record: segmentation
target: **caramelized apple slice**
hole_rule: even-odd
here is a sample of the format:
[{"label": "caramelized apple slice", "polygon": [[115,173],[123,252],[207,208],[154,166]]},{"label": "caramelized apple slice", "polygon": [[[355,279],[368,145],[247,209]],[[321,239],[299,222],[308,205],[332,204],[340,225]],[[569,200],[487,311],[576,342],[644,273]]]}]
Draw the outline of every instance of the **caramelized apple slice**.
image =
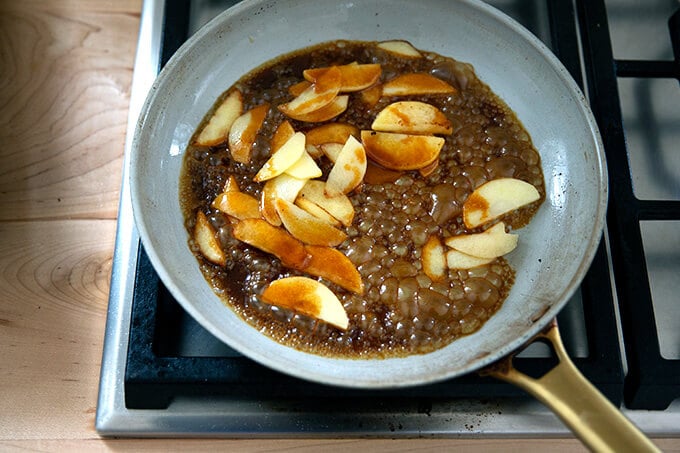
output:
[{"label": "caramelized apple slice", "polygon": [[213,263],[224,266],[226,262],[226,256],[220,245],[216,236],[216,232],[208,220],[206,216],[202,211],[198,211],[196,218],[196,222],[194,230],[194,239],[199,248],[200,253],[208,260]]},{"label": "caramelized apple slice", "polygon": [[303,243],[296,239],[283,229],[273,226],[266,221],[261,219],[244,219],[235,224],[232,233],[234,238],[275,256],[286,266],[294,269],[301,270],[307,267],[311,257],[305,248]]},{"label": "caramelized apple slice", "polygon": [[409,42],[401,40],[393,40],[391,41],[386,41],[378,43],[377,47],[397,55],[401,57],[405,57],[418,58],[422,56],[419,51],[412,46]]},{"label": "caramelized apple slice", "polygon": [[360,98],[364,104],[368,107],[372,107],[376,105],[382,96],[382,84],[377,84],[362,91],[359,94]]},{"label": "caramelized apple slice", "polygon": [[367,162],[365,149],[361,143],[353,136],[349,136],[338,156],[328,176],[325,189],[327,194],[331,196],[339,194],[347,194],[356,188],[362,181],[366,170]]},{"label": "caramelized apple slice", "polygon": [[320,320],[344,330],[348,329],[349,321],[346,311],[336,295],[322,283],[307,277],[288,277],[273,281],[260,295],[261,300],[269,304],[290,309],[297,312]]},{"label": "caramelized apple slice", "polygon": [[331,196],[327,194],[325,188],[326,184],[322,181],[316,180],[309,180],[302,188],[298,196],[296,203],[304,199],[315,204],[330,214],[344,225],[348,226],[352,224],[355,212],[353,205],[347,196],[343,194],[339,194]]},{"label": "caramelized apple slice", "polygon": [[463,206],[463,217],[465,224],[468,228],[475,228],[499,217],[538,200],[540,195],[537,189],[532,185],[524,181],[513,178],[501,178],[489,181],[475,189],[465,202]]},{"label": "caramelized apple slice", "polygon": [[223,190],[223,192],[229,192],[234,191],[239,192],[240,190],[238,183],[234,175],[230,175],[225,183]]},{"label": "caramelized apple slice", "polygon": [[335,143],[344,144],[351,135],[359,138],[360,132],[358,128],[352,124],[339,122],[333,122],[316,127],[306,132],[306,143],[317,146],[329,143]]},{"label": "caramelized apple slice", "polygon": [[347,95],[341,95],[335,97],[329,104],[317,110],[305,114],[289,113],[285,113],[289,117],[299,121],[310,122],[310,123],[327,121],[341,114],[347,109],[349,96]]},{"label": "caramelized apple slice", "polygon": [[295,133],[295,131],[290,122],[286,120],[281,123],[277,128],[270,142],[270,154],[274,153],[284,145]]},{"label": "caramelized apple slice", "polygon": [[367,154],[371,159],[386,168],[394,170],[416,170],[427,166],[437,159],[445,140],[440,137],[420,135],[380,132],[365,130],[360,135]]},{"label": "caramelized apple slice", "polygon": [[322,152],[331,162],[335,163],[338,157],[344,146],[342,143],[327,143],[319,146]]},{"label": "caramelized apple slice", "polygon": [[294,201],[303,187],[307,182],[307,180],[296,178],[284,173],[276,177],[266,181],[262,190],[260,201],[260,211],[263,218],[273,225],[277,226],[281,225],[281,220],[275,206],[275,200],[282,199],[292,202]]},{"label": "caramelized apple slice", "polygon": [[493,261],[496,258],[483,258],[472,256],[453,249],[447,251],[446,254],[447,266],[451,269],[469,269],[485,265]]},{"label": "caramelized apple slice", "polygon": [[441,110],[430,104],[417,101],[400,101],[389,105],[379,112],[372,124],[371,128],[376,131],[421,134],[442,134],[449,135],[453,132],[451,123]]},{"label": "caramelized apple slice", "polygon": [[242,93],[238,90],[234,90],[229,94],[215,111],[208,122],[199,135],[196,140],[196,144],[202,146],[214,146],[226,141],[230,129],[234,121],[242,114],[243,106]]},{"label": "caramelized apple slice", "polygon": [[291,86],[290,86],[288,90],[290,94],[297,97],[298,96],[308,88],[311,86],[311,82],[307,81],[308,80],[304,80],[302,81]]},{"label": "caramelized apple slice", "polygon": [[299,179],[313,179],[322,176],[322,172],[312,157],[305,150],[297,161],[290,167],[283,172]]},{"label": "caramelized apple slice", "polygon": [[285,200],[279,199],[275,201],[275,206],[284,226],[292,236],[305,243],[311,245],[334,246],[338,245],[344,241],[347,236],[344,232],[321,220],[299,207]]},{"label": "caramelized apple slice", "polygon": [[333,101],[336,97],[340,89],[342,80],[340,70],[335,66],[324,69],[316,78],[314,82],[299,95],[288,103],[279,105],[279,110],[288,116],[294,118],[321,109]]},{"label": "caramelized apple slice", "polygon": [[237,118],[233,123],[229,131],[228,140],[229,148],[233,159],[241,163],[246,163],[250,162],[251,151],[256,138],[257,133],[262,125],[269,110],[269,104],[262,104],[250,110]]},{"label": "caramelized apple slice", "polygon": [[334,248],[309,245],[305,247],[312,257],[308,265],[304,270],[308,274],[324,278],[348,290],[361,295],[364,291],[364,287],[361,276],[352,262],[342,253]]},{"label": "caramelized apple slice", "polygon": [[472,256],[483,258],[493,258],[507,254],[516,248],[518,241],[518,235],[512,234],[506,232],[504,223],[501,222],[481,233],[475,234],[466,234],[450,237],[445,240],[446,245],[452,248]]},{"label": "caramelized apple slice", "polygon": [[273,178],[283,173],[297,161],[305,151],[305,136],[302,132],[297,132],[275,152],[271,155],[267,162],[263,165],[254,178],[255,182],[262,182]]},{"label": "caramelized apple slice", "polygon": [[295,205],[296,205],[306,211],[310,214],[327,223],[335,227],[341,227],[341,222],[326,211],[322,208],[316,204],[304,198],[299,198],[295,201]]},{"label": "caramelized apple slice", "polygon": [[[378,81],[382,72],[381,64],[356,64],[337,66],[341,74],[341,83],[340,92],[343,93],[360,91],[373,85]],[[314,68],[303,71],[304,78],[308,81],[313,83],[329,68]]]},{"label": "caramelized apple slice", "polygon": [[246,193],[238,191],[230,191],[219,194],[215,199],[212,204],[214,208],[230,216],[238,219],[255,218],[260,218],[259,201],[254,197]]},{"label": "caramelized apple slice", "polygon": [[438,237],[432,234],[422,248],[422,264],[424,273],[431,279],[434,281],[440,281],[445,277],[447,269],[447,261],[444,249]]},{"label": "caramelized apple slice", "polygon": [[382,90],[384,96],[397,96],[412,95],[435,94],[446,94],[455,93],[456,89],[448,83],[429,74],[425,73],[410,73],[398,76],[384,84]]}]

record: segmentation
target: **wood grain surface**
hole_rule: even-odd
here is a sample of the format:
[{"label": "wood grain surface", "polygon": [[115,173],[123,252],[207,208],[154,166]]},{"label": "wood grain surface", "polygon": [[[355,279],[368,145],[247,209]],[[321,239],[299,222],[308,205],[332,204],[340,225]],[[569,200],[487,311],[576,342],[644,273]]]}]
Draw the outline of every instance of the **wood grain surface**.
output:
[{"label": "wood grain surface", "polygon": [[[215,451],[344,451],[355,448],[373,452],[458,450],[463,451],[523,451],[529,448],[561,452],[584,450],[575,439],[523,439],[297,440],[176,440],[100,439],[94,426],[100,367],[132,70],[142,0],[0,1],[0,237],[0,451]],[[656,441],[666,451],[679,451],[679,443],[671,438]]]}]

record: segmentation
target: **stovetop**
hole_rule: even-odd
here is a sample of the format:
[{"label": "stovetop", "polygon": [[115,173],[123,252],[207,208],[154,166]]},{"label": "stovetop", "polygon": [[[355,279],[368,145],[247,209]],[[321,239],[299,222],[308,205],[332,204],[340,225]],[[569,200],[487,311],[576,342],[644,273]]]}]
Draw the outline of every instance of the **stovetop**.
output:
[{"label": "stovetop", "polygon": [[[157,72],[188,36],[235,1],[144,1],[132,89],[125,162],[96,423],[101,435],[270,437],[281,436],[563,436],[570,432],[549,410],[513,386],[485,377],[470,375],[435,384],[396,390],[341,389],[307,382],[277,373],[245,358],[209,334],[184,311],[163,286],[145,254],[134,226],[127,175],[129,150],[138,113]],[[680,435],[680,309],[675,295],[680,265],[680,155],[677,151],[680,117],[680,10],[676,1],[615,1],[505,0],[489,2],[520,22],[552,48],[587,95],[603,136],[610,173],[611,194],[607,230],[583,285],[557,318],[565,345],[578,368],[606,396],[649,435]],[[529,374],[545,372],[551,365],[550,350],[537,342],[516,357],[515,366]]]}]

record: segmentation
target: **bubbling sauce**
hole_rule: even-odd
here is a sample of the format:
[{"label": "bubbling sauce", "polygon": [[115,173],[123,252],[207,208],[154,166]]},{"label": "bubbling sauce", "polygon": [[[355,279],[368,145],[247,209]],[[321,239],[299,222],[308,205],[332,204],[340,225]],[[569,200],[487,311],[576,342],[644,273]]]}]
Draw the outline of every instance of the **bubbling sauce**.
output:
[{"label": "bubbling sauce", "polygon": [[[328,356],[358,358],[391,357],[430,352],[477,330],[500,308],[514,282],[514,271],[502,256],[483,266],[465,270],[449,270],[443,280],[434,282],[422,271],[421,250],[430,235],[445,237],[471,232],[462,221],[462,206],[475,188],[492,179],[510,177],[527,181],[538,189],[541,199],[502,218],[514,230],[528,223],[546,195],[539,155],[516,115],[476,76],[472,66],[441,55],[421,51],[423,58],[404,58],[378,48],[374,42],[333,41],[285,55],[243,76],[234,86],[243,93],[244,111],[266,102],[272,104],[253,146],[252,159],[247,165],[232,160],[226,143],[212,147],[189,146],[186,150],[180,184],[180,197],[187,230],[192,233],[197,211],[205,212],[227,256],[226,266],[213,265],[202,256],[192,238],[188,241],[208,282],[227,305],[258,330],[284,344],[305,351]],[[227,216],[210,206],[232,174],[238,182],[240,190],[260,199],[262,184],[253,182],[254,176],[270,155],[270,140],[279,124],[288,119],[295,130],[304,132],[320,124],[290,120],[275,107],[293,99],[288,88],[301,81],[303,69],[353,63],[377,63],[382,66],[381,83],[403,73],[426,72],[449,83],[459,91],[455,94],[383,97],[374,106],[367,106],[359,96],[351,96],[346,111],[331,121],[348,122],[362,129],[369,129],[377,113],[395,100],[417,100],[437,106],[453,124],[453,134],[446,136],[435,171],[424,177],[417,171],[405,171],[384,181],[365,182],[348,195],[356,211],[353,223],[344,230],[349,237],[336,248],[355,264],[365,285],[364,295],[358,295],[320,278],[337,296],[349,314],[349,327],[345,332],[318,320],[262,302],[257,296],[275,279],[306,274],[286,267],[275,257],[234,239]],[[332,163],[322,156],[317,162],[327,177]]]}]

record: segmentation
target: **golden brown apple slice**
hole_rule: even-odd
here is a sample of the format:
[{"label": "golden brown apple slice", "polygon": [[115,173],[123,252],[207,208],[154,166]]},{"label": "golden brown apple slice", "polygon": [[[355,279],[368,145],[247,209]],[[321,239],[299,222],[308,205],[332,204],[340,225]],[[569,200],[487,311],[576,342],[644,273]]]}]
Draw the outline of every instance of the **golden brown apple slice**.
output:
[{"label": "golden brown apple slice", "polygon": [[272,154],[268,160],[260,169],[254,178],[254,181],[261,182],[271,179],[285,172],[290,167],[297,162],[305,151],[305,138],[304,134],[300,132],[296,132],[292,137],[281,146],[277,151]]},{"label": "golden brown apple slice", "polygon": [[242,163],[246,163],[250,162],[251,151],[258,132],[262,125],[269,110],[269,104],[266,103],[253,108],[237,118],[233,123],[229,131],[228,140],[229,148],[233,159],[238,162]]},{"label": "golden brown apple slice", "polygon": [[360,98],[364,104],[369,107],[372,107],[376,105],[382,96],[382,84],[377,84],[362,91],[359,94]]},{"label": "golden brown apple slice", "polygon": [[524,181],[513,178],[501,178],[489,181],[475,189],[465,202],[463,206],[463,217],[465,224],[468,228],[475,228],[499,217],[538,200],[540,195],[537,189],[532,185]]},{"label": "golden brown apple slice", "polygon": [[[340,93],[360,91],[373,85],[378,81],[382,72],[381,64],[349,64],[345,65],[337,66],[341,74],[341,82]],[[306,80],[313,83],[329,68],[314,68],[303,71],[303,75]]]},{"label": "golden brown apple slice", "polygon": [[239,192],[240,190],[238,183],[234,175],[230,175],[225,183],[223,190],[223,192],[229,192],[234,191]]},{"label": "golden brown apple slice", "polygon": [[363,130],[360,135],[367,154],[370,158],[385,168],[393,170],[416,170],[427,166],[437,159],[444,142],[443,138],[434,136],[392,133]]},{"label": "golden brown apple slice", "polygon": [[334,248],[309,245],[305,247],[312,257],[304,272],[316,276],[324,278],[344,288],[357,294],[363,294],[364,288],[361,276],[352,262],[342,253]]},{"label": "golden brown apple slice", "polygon": [[433,235],[428,238],[422,249],[422,264],[424,273],[433,281],[441,281],[446,275],[448,265],[445,252],[440,240],[437,236]]},{"label": "golden brown apple slice", "polygon": [[299,121],[310,122],[310,123],[327,121],[341,114],[347,109],[349,97],[348,95],[338,95],[329,104],[317,110],[305,114],[287,113],[285,114],[288,116]]},{"label": "golden brown apple slice", "polygon": [[451,269],[469,269],[485,265],[493,261],[496,258],[483,258],[472,256],[456,250],[452,249],[446,252],[447,266]]},{"label": "golden brown apple slice", "polygon": [[286,266],[294,269],[301,270],[307,267],[311,257],[305,248],[303,243],[296,239],[287,232],[281,228],[273,226],[266,221],[261,219],[244,219],[234,225],[232,234],[234,238],[275,256]]},{"label": "golden brown apple slice", "polygon": [[445,240],[446,245],[450,247],[466,254],[482,258],[493,258],[507,254],[516,248],[518,241],[518,235],[512,234],[506,232],[504,223],[501,222],[481,233],[475,234],[466,234],[450,237]]},{"label": "golden brown apple slice", "polygon": [[306,211],[310,214],[318,218],[335,227],[341,226],[341,222],[329,213],[319,206],[304,198],[299,198],[295,201],[295,205],[296,205]]},{"label": "golden brown apple slice", "polygon": [[444,113],[436,107],[427,103],[416,101],[400,101],[389,105],[379,112],[372,124],[371,128],[376,131],[434,135],[435,134],[442,134],[449,135],[453,132],[451,123]]},{"label": "golden brown apple slice", "polygon": [[313,83],[300,94],[288,103],[279,105],[279,110],[288,116],[293,118],[318,110],[332,102],[336,97],[340,89],[342,80],[340,70],[335,66],[324,69],[318,76]]},{"label": "golden brown apple slice", "polygon": [[316,127],[306,132],[306,143],[317,146],[329,143],[335,143],[344,144],[351,135],[358,138],[360,136],[360,132],[358,128],[352,124],[339,122],[333,122]]},{"label": "golden brown apple slice", "polygon": [[194,230],[194,239],[199,248],[200,253],[208,260],[213,263],[224,266],[226,262],[226,256],[217,239],[215,230],[208,220],[206,216],[202,211],[198,211],[196,218],[196,222]]},{"label": "golden brown apple slice", "polygon": [[311,86],[311,82],[307,81],[308,80],[304,80],[302,81],[291,86],[290,86],[288,90],[290,94],[297,97],[298,96],[308,88]]},{"label": "golden brown apple slice", "polygon": [[405,57],[418,58],[422,56],[420,52],[412,46],[409,42],[401,40],[393,40],[391,41],[386,41],[378,43],[377,46],[378,47],[389,52],[397,55],[401,57]]},{"label": "golden brown apple slice", "polygon": [[226,141],[230,129],[234,121],[242,114],[243,108],[243,101],[241,91],[235,90],[229,94],[215,111],[206,125],[201,132],[196,140],[196,144],[203,146],[214,146]]},{"label": "golden brown apple slice", "polygon": [[275,206],[284,226],[292,236],[305,243],[310,245],[335,246],[343,242],[347,236],[344,232],[316,217],[299,207],[285,200],[279,199],[275,201]]},{"label": "golden brown apple slice", "polygon": [[246,193],[238,191],[230,191],[219,194],[215,199],[212,204],[214,208],[230,216],[238,219],[255,218],[260,218],[259,201],[254,197]]},{"label": "golden brown apple slice", "polygon": [[294,311],[325,322],[343,330],[348,328],[349,320],[346,312],[342,304],[334,293],[323,284],[309,277],[288,277],[276,280],[265,289],[260,296],[261,300],[269,304],[290,309]]},{"label": "golden brown apple slice", "polygon": [[307,180],[299,179],[284,173],[276,177],[266,181],[262,190],[260,201],[260,210],[263,218],[273,225],[277,226],[281,225],[281,220],[275,206],[275,200],[282,199],[292,202],[294,201],[303,187],[307,182]]},{"label": "golden brown apple slice", "polygon": [[324,181],[315,180],[309,180],[302,188],[298,196],[296,203],[302,199],[307,200],[315,204],[330,214],[344,225],[348,226],[352,224],[355,212],[353,205],[347,196],[343,194],[339,194],[330,196],[326,193]]},{"label": "golden brown apple slice", "polygon": [[295,133],[295,131],[290,122],[286,120],[281,123],[277,128],[270,142],[270,154],[274,153],[284,145]]},{"label": "golden brown apple slice", "polygon": [[350,136],[338,155],[334,164],[328,176],[325,189],[327,194],[331,196],[339,194],[347,194],[356,188],[363,180],[367,164],[366,152],[362,144],[354,137]]},{"label": "golden brown apple slice", "polygon": [[305,150],[297,161],[290,167],[283,172],[299,179],[313,179],[322,176],[322,172],[312,157]]},{"label": "golden brown apple slice", "polygon": [[448,83],[429,74],[425,73],[410,73],[398,76],[384,84],[382,88],[383,96],[397,96],[412,95],[435,94],[446,94],[455,93],[456,89]]}]

